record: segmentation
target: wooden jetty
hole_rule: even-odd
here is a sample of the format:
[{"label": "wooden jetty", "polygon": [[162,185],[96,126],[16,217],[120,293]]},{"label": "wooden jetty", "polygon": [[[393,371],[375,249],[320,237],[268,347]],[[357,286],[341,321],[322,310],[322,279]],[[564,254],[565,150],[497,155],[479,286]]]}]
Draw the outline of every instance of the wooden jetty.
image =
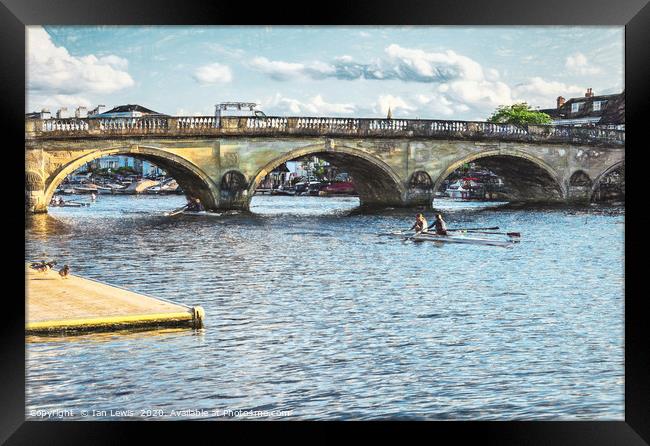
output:
[{"label": "wooden jetty", "polygon": [[201,307],[191,307],[148,296],[93,280],[76,276],[71,274],[63,278],[55,271],[38,272],[26,265],[26,334],[64,334],[78,332],[107,331],[130,329],[151,329],[167,327],[203,328],[204,312]]}]

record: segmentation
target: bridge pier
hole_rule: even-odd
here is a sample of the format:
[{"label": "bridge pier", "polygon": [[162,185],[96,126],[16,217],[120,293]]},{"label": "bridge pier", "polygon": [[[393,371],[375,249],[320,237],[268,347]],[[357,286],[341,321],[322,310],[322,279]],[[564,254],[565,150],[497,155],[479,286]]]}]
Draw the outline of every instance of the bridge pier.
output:
[{"label": "bridge pier", "polygon": [[584,204],[588,204],[591,200],[591,187],[581,186],[569,186],[567,189],[567,195],[565,201],[569,204],[577,204],[575,205]]},{"label": "bridge pier", "polygon": [[33,191],[25,190],[25,212],[33,214],[47,213],[47,205],[45,202],[44,191]]},{"label": "bridge pier", "polygon": [[219,200],[214,209],[207,207],[209,210],[220,211],[238,210],[243,211],[248,211],[250,207],[250,202],[252,198],[248,194],[247,190],[236,192],[225,190],[220,190]]},{"label": "bridge pier", "polygon": [[409,208],[422,208],[429,209],[433,208],[434,195],[432,191],[420,191],[417,193],[407,192],[405,196],[400,205],[400,207]]},{"label": "bridge pier", "polygon": [[25,213],[47,213],[47,205],[45,195],[45,187],[42,175],[35,170],[27,170],[25,176]]},{"label": "bridge pier", "polygon": [[422,208],[428,209],[432,208],[432,204],[434,197],[434,183],[430,175],[425,170],[417,170],[412,173],[404,185],[404,192],[402,195],[402,203],[401,207]]}]

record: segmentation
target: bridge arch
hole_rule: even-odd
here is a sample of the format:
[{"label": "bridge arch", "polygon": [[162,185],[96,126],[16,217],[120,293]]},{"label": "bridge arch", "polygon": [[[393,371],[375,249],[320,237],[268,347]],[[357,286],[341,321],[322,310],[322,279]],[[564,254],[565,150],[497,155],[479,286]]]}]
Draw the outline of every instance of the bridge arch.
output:
[{"label": "bridge arch", "polygon": [[86,152],[81,156],[72,160],[58,169],[45,181],[44,198],[45,205],[48,205],[56,189],[66,177],[85,164],[101,157],[120,155],[128,156],[152,162],[165,170],[175,179],[186,194],[200,198],[205,207],[211,209],[216,209],[218,204],[217,187],[206,173],[187,159],[162,149],[150,146],[121,146],[111,148],[94,150],[90,152]]},{"label": "bridge arch", "polygon": [[593,201],[599,190],[602,181],[611,173],[617,170],[625,167],[625,158],[615,163],[601,172],[601,173],[597,175],[593,182],[590,196],[590,200]]},{"label": "bridge arch", "polygon": [[238,209],[247,208],[249,200],[248,183],[244,174],[237,169],[226,169],[222,174],[219,187],[220,195],[220,209]]},{"label": "bridge arch", "polygon": [[587,187],[591,188],[593,183],[587,172],[580,169],[573,172],[569,179],[569,186],[574,186]]},{"label": "bridge arch", "polygon": [[451,162],[437,178],[434,187],[434,191],[438,190],[443,181],[452,173],[464,164],[480,160],[480,164],[510,182],[513,188],[509,193],[515,200],[538,201],[557,200],[563,199],[567,193],[566,185],[560,180],[560,176],[552,167],[542,160],[519,150],[488,150],[470,154]]},{"label": "bridge arch", "polygon": [[407,201],[415,205],[431,206],[433,200],[434,190],[434,183],[430,175],[424,170],[415,170],[409,177],[406,183],[407,191]]},{"label": "bridge arch", "polygon": [[359,195],[362,206],[399,206],[403,204],[406,197],[406,188],[398,175],[394,172],[392,168],[379,158],[361,150],[344,146],[329,147],[324,144],[317,144],[296,149],[286,153],[272,160],[262,167],[253,175],[248,187],[248,198],[252,197],[257,187],[266,175],[285,162],[306,156],[315,156],[349,172],[352,176],[355,187]]}]

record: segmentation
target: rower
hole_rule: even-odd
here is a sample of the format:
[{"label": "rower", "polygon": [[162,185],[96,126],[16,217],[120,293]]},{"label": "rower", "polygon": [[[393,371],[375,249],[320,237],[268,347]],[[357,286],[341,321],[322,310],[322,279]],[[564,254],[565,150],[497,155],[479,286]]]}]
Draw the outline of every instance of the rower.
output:
[{"label": "rower", "polygon": [[428,225],[426,220],[423,214],[419,213],[418,213],[416,217],[416,221],[415,224],[408,230],[413,230],[414,228],[416,233],[424,232],[428,232]]},{"label": "rower", "polygon": [[189,197],[188,197],[187,201],[186,210],[192,212],[199,212],[204,211],[204,208],[201,203],[199,198]]},{"label": "rower", "polygon": [[436,234],[439,235],[448,235],[445,221],[442,218],[441,214],[437,214],[435,222],[428,228],[431,229],[435,227]]}]

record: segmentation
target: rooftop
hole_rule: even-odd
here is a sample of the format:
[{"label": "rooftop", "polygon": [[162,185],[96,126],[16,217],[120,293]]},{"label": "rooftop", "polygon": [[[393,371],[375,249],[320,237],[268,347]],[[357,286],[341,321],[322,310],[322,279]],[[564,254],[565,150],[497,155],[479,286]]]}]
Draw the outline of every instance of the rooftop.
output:
[{"label": "rooftop", "polygon": [[117,106],[110,110],[104,112],[101,114],[118,113],[135,112],[139,112],[147,115],[152,114],[166,116],[168,116],[163,114],[149,109],[137,104],[129,104]]},{"label": "rooftop", "polygon": [[[619,94],[599,95],[594,95],[581,97],[571,98],[562,103],[560,102],[561,96],[557,101],[561,104],[558,108],[544,109],[538,111],[548,114],[551,118],[556,120],[567,119],[573,119],[596,118],[608,115],[610,120],[617,118],[620,114],[613,113],[612,109],[617,107],[617,104],[621,104],[622,97],[622,115],[624,115],[624,92]],[[572,104],[581,104],[577,111],[572,111]],[[620,124],[624,123],[624,117],[622,121],[608,122],[608,124]],[[600,109],[594,109],[594,102],[600,102]],[[604,124],[605,122],[599,122],[597,124]]]},{"label": "rooftop", "polygon": [[604,111],[601,119],[599,122],[600,125],[618,125],[625,124],[625,91],[612,100],[609,101]]}]

